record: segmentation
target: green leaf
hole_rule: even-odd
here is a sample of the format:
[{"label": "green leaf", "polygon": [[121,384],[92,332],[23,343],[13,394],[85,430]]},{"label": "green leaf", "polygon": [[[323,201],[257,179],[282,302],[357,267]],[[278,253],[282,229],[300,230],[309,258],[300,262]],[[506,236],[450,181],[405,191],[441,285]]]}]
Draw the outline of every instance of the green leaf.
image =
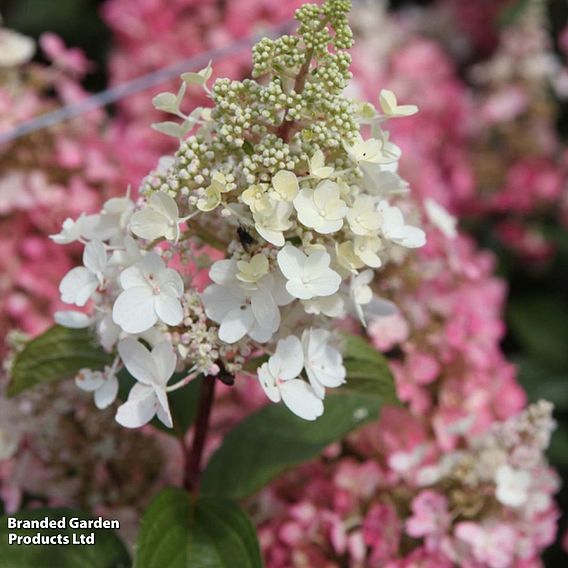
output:
[{"label": "green leaf", "polygon": [[55,325],[43,334],[29,342],[23,350],[16,356],[11,373],[11,379],[7,392],[8,396],[13,396],[38,384],[53,382],[73,376],[82,368],[101,369],[112,362],[112,357],[97,346],[88,331],[83,329],[70,329]]},{"label": "green leaf", "polygon": [[379,364],[374,364],[369,362],[346,359],[344,362],[347,374],[346,384],[341,389],[342,392],[351,391],[380,400],[384,404],[389,404],[394,405],[399,403],[393,378],[389,368],[386,369]]},{"label": "green leaf", "polygon": [[257,371],[260,366],[264,363],[268,361],[268,355],[261,355],[263,356],[256,357],[249,360],[244,364],[243,369],[248,372],[253,373]]},{"label": "green leaf", "polygon": [[[61,508],[62,509],[37,509],[20,512],[14,515],[2,517],[0,523],[0,565],[4,568],[79,568],[125,568],[131,565],[129,555],[126,548],[113,529],[74,529],[69,527],[70,518],[87,519],[94,518],[84,512]],[[42,519],[46,517],[53,520],[66,519],[66,528],[44,529],[8,529],[8,518],[23,519]],[[53,544],[39,545],[9,543],[9,534],[34,537],[38,532],[42,535],[55,537],[59,535],[69,538],[70,544]],[[95,536],[95,545],[72,545],[73,534],[80,535],[90,535],[93,532]]]},{"label": "green leaf", "polygon": [[532,359],[529,357],[518,357],[513,360],[518,367],[518,374],[519,380],[526,392],[531,402],[536,402],[542,399],[554,401],[555,409],[563,411],[568,410],[568,389],[565,388],[568,381],[568,369],[561,373],[557,370],[549,368],[540,361]]},{"label": "green leaf", "polygon": [[344,334],[344,345],[343,349],[344,363],[347,373],[347,383],[342,387],[342,391],[348,390],[376,398],[384,404],[397,404],[398,402],[393,374],[386,358],[374,348],[362,337],[348,334]]},{"label": "green leaf", "polygon": [[262,568],[262,561],[255,531],[248,517],[233,501],[216,498],[198,498],[196,502],[183,490],[170,488],[162,491],[152,502],[143,517],[137,545],[135,568]]},{"label": "green leaf", "polygon": [[342,351],[344,358],[373,363],[380,362],[380,364],[388,367],[386,360],[382,354],[369,344],[367,340],[360,336],[354,335],[347,333],[343,333],[342,335],[344,342]]},{"label": "green leaf", "polygon": [[254,153],[254,148],[252,144],[247,140],[245,140],[242,147],[244,151],[248,156],[252,156]]},{"label": "green leaf", "polygon": [[499,26],[504,27],[509,27],[515,25],[517,21],[521,18],[525,11],[531,4],[531,0],[515,0],[512,4],[508,6],[499,14],[498,18],[498,22]]},{"label": "green leaf", "polygon": [[340,439],[361,425],[378,417],[379,402],[371,397],[343,392],[327,397],[323,416],[312,422],[304,421],[293,414],[282,404],[270,404],[245,419],[226,436],[222,445],[212,457],[202,477],[202,493],[207,494],[235,498],[248,496],[261,488],[288,468],[318,456],[328,445]]},{"label": "green leaf", "polygon": [[[169,428],[156,418],[150,423],[155,427],[171,435],[183,438],[195,419],[197,412],[200,391],[203,380],[203,376],[198,376],[186,385],[168,394],[168,399],[173,421],[173,428]],[[119,398],[126,401],[129,391],[136,382],[126,369],[122,369],[118,374],[119,384]],[[174,384],[187,376],[187,373],[175,373],[170,380],[168,384]]]},{"label": "green leaf", "polygon": [[568,365],[568,351],[566,347],[566,337],[568,337],[568,309],[555,297],[534,296],[524,298],[511,303],[508,313],[511,331],[516,339],[532,358],[539,360],[548,367],[561,369],[565,369]]},{"label": "green leaf", "polygon": [[557,429],[553,432],[550,446],[547,451],[549,459],[552,465],[558,468],[568,468],[568,427],[566,424],[560,423]]}]

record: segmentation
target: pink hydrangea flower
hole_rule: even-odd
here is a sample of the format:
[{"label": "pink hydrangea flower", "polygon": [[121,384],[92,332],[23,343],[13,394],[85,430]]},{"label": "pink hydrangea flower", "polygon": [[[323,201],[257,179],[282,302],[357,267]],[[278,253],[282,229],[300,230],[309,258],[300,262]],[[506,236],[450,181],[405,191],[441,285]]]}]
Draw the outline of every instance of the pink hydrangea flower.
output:
[{"label": "pink hydrangea flower", "polygon": [[515,543],[517,536],[516,531],[510,526],[504,523],[498,523],[487,526],[483,526],[472,522],[464,522],[457,525],[455,531],[457,537],[469,546],[474,560],[489,568],[506,568],[512,565],[514,557]]},{"label": "pink hydrangea flower", "polygon": [[406,532],[409,536],[417,538],[424,537],[426,548],[434,550],[438,548],[440,544],[440,539],[446,534],[451,523],[451,519],[448,509],[448,503],[446,497],[434,491],[427,490],[420,493],[412,502],[411,506],[413,515],[406,522]]}]

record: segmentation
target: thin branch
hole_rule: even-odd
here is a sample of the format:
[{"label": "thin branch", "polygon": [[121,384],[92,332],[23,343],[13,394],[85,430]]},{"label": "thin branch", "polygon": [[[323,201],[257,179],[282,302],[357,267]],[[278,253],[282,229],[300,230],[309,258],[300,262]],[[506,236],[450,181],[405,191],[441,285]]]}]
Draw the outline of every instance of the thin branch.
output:
[{"label": "thin branch", "polygon": [[200,397],[197,416],[194,429],[194,436],[191,448],[186,455],[186,459],[184,477],[184,487],[194,495],[198,493],[201,474],[201,465],[203,452],[209,428],[211,411],[214,399],[215,385],[217,380],[215,376],[208,376],[203,379],[200,393]]},{"label": "thin branch", "polygon": [[[293,90],[296,94],[301,94],[304,90],[314,53],[314,49],[311,48],[306,51],[306,57],[296,77]],[[283,120],[276,132],[277,136],[288,143],[291,131],[294,125],[294,121],[288,120],[288,111],[284,115]],[[323,19],[318,27],[318,31],[322,31],[329,22],[327,17]]]}]

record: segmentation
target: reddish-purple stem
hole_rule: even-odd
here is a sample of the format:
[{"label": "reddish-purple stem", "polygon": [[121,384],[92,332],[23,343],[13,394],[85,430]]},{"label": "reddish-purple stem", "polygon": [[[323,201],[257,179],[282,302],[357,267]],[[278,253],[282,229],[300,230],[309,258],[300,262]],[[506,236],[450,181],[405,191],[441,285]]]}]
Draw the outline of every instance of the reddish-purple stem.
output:
[{"label": "reddish-purple stem", "polygon": [[214,398],[216,379],[214,376],[206,376],[203,381],[200,392],[200,397],[196,420],[194,428],[194,435],[192,443],[186,454],[184,478],[184,487],[193,494],[197,494],[201,475],[201,465],[203,452],[209,428],[210,416]]}]

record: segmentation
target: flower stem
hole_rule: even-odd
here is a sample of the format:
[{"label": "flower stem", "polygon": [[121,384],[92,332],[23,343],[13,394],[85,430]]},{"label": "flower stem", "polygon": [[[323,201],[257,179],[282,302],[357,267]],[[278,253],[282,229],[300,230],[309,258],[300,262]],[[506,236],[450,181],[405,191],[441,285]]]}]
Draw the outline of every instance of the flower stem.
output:
[{"label": "flower stem", "polygon": [[193,237],[198,237],[206,244],[218,250],[226,251],[229,243],[219,238],[217,234],[212,230],[195,223],[189,225],[185,231],[181,233],[181,240]]},{"label": "flower stem", "polygon": [[[297,75],[294,86],[294,91],[299,94],[303,92],[313,56],[314,50],[310,49],[306,52],[306,56],[304,62]],[[287,119],[287,113],[286,113],[281,124],[277,130],[277,136],[286,142],[288,142],[293,125],[293,122]]]},{"label": "flower stem", "polygon": [[[306,50],[304,61],[296,77],[293,89],[295,93],[300,94],[304,91],[306,82],[314,54],[314,48],[310,48]],[[276,132],[277,136],[286,142],[288,142],[294,125],[294,122],[287,119],[288,115],[288,112],[286,112],[281,123]],[[319,31],[323,30],[330,20],[326,17],[320,23],[317,29]]]},{"label": "flower stem", "polygon": [[[210,230],[196,224],[192,224],[189,228],[181,233],[180,238],[182,240],[193,237],[198,237],[205,243],[217,249],[217,250],[226,251],[228,243],[222,240]],[[152,250],[157,245],[166,240],[165,237],[160,237],[150,242],[145,246],[145,250]]]},{"label": "flower stem", "polygon": [[208,434],[211,411],[214,399],[216,380],[216,376],[206,376],[203,381],[200,392],[200,397],[194,431],[194,436],[192,444],[186,455],[184,478],[184,487],[194,495],[198,493],[201,474],[201,462],[206,439]]}]

